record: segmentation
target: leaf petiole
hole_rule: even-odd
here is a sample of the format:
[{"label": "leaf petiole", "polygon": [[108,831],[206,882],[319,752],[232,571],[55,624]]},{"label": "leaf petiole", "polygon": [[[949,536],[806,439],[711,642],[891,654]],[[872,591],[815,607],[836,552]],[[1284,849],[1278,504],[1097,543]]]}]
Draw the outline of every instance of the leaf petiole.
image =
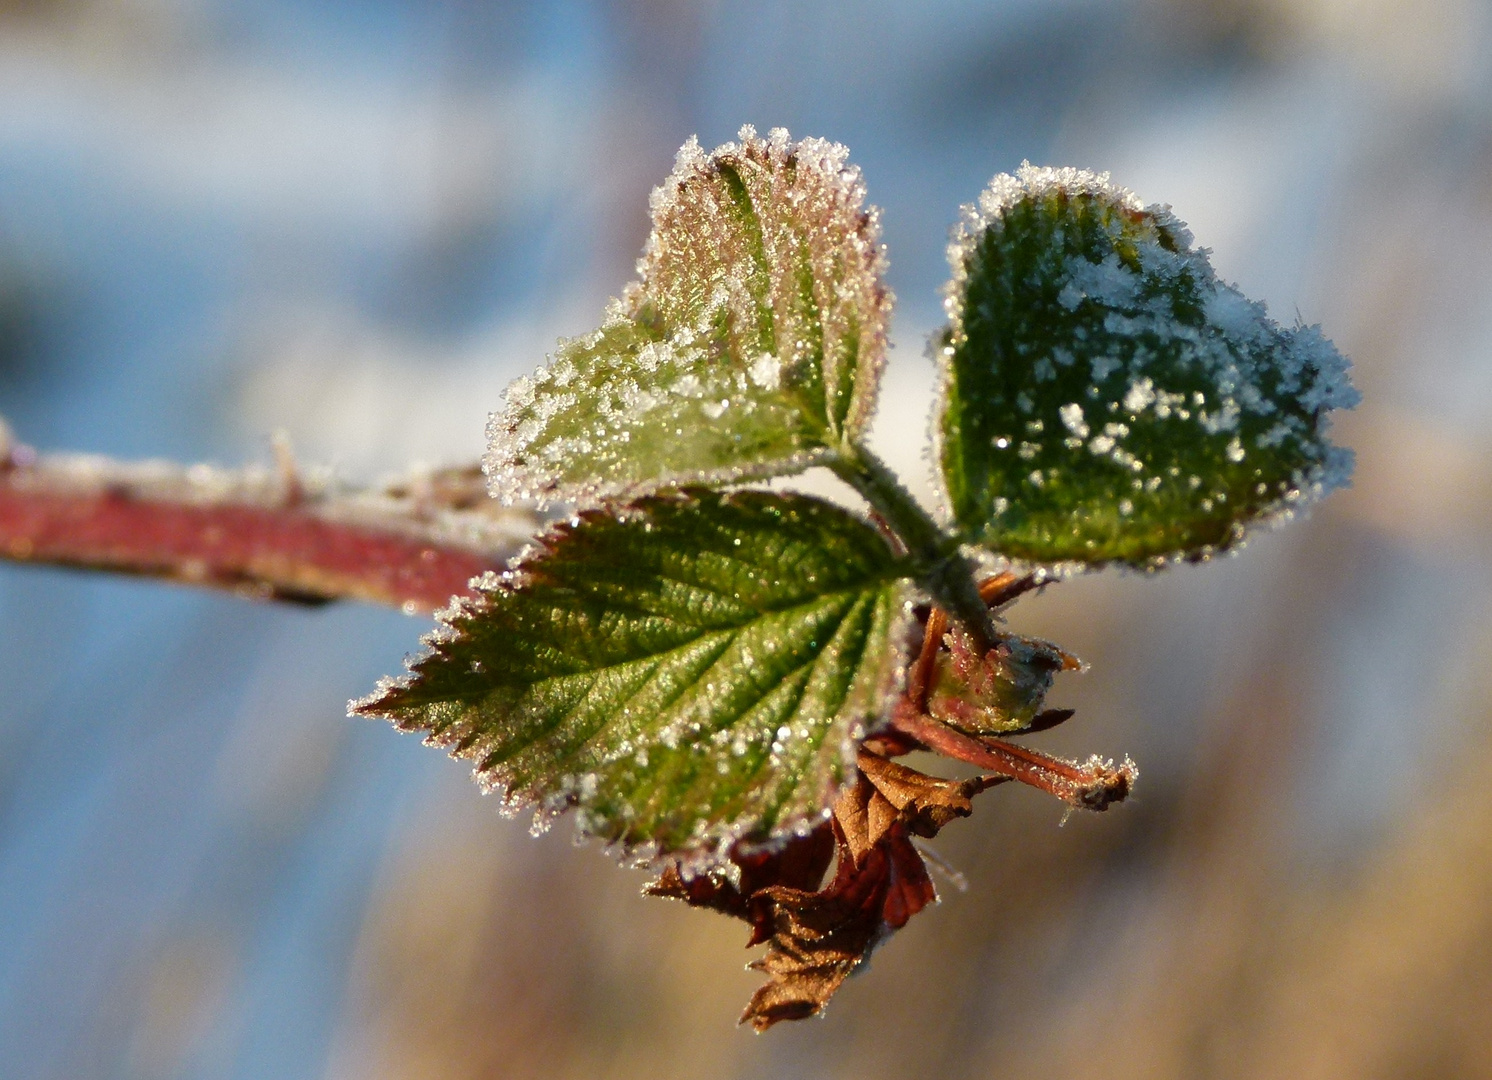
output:
[{"label": "leaf petiole", "polygon": [[990,610],[980,595],[973,564],[961,551],[959,539],[942,529],[901,483],[894,472],[866,447],[851,444],[826,464],[861,495],[904,545],[917,583],[986,650],[997,639]]}]

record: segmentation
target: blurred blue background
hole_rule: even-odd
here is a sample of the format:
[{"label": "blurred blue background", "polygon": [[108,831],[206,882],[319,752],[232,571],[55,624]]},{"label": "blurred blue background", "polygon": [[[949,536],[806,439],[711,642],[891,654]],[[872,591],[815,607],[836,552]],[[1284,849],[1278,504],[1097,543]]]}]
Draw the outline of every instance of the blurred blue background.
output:
[{"label": "blurred blue background", "polygon": [[1040,744],[1063,753],[1133,754],[1143,773],[1132,805],[1072,821],[1036,792],[998,790],[938,845],[971,882],[896,936],[819,1020],[755,1036],[732,1026],[754,984],[739,924],[636,895],[641,876],[500,816],[455,763],[382,725],[343,719],[344,703],[398,666],[427,624],[371,608],[274,608],[157,585],[0,565],[0,1074],[16,1078],[1043,1077],[1492,1077],[1492,95],[1492,8],[1476,0],[1026,0],[910,4],[580,0],[533,4],[438,0],[0,0],[0,412],[38,448],[227,462],[264,459],[270,431],[288,430],[301,457],[368,480],[410,464],[474,460],[505,382],[539,363],[557,336],[586,332],[630,275],[647,230],[647,195],[688,135],[714,146],[748,123],[846,142],[882,211],[898,306],[877,442],[923,494],[931,374],[922,343],[939,322],[947,229],[993,174],[1030,161],[1097,168],[1186,219],[1221,271],[1284,321],[1318,322],[1354,361],[1364,404],[1337,431],[1360,454],[1356,487],[1233,559],[1152,578],[1095,574],[1021,603],[1013,625],[1058,640],[1094,665],[1054,694],[1080,715]]}]

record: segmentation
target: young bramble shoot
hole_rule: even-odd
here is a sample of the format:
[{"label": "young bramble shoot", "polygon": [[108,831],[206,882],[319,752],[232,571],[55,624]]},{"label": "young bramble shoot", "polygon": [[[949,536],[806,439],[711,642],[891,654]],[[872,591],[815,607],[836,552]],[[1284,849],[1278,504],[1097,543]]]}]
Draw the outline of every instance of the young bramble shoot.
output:
[{"label": "young bramble shoot", "polygon": [[[768,954],[755,965],[769,977],[742,1017],[758,1028],[816,1013],[873,948],[937,895],[911,836],[932,837],[989,786],[1016,779],[1090,810],[1124,799],[1137,776],[1133,763],[1061,761],[1005,739],[1061,723],[1071,711],[1044,707],[1056,673],[1081,666],[1057,646],[1005,632],[999,613],[1064,568],[1114,563],[1147,569],[1210,556],[1348,480],[1352,457],[1326,439],[1329,412],[1355,404],[1345,361],[1314,327],[1283,328],[1216,275],[1179,220],[1090,172],[1030,168],[996,179],[955,229],[947,327],[932,343],[943,385],[934,426],[948,521],[940,526],[862,444],[883,364],[890,304],[874,211],[843,146],[750,129],[707,156],[692,139],[653,198],[653,228],[638,273],[595,334],[564,343],[545,369],[515,384],[489,425],[488,481],[498,500],[572,503],[578,514],[449,609],[408,675],[353,706],[475,761],[478,780],[541,821],[573,807],[581,830],[659,873],[647,891],[743,918]],[[869,500],[874,522],[809,496],[739,489],[742,483],[801,471],[825,465]],[[973,780],[941,780],[891,760],[924,749],[983,769]],[[981,582],[974,571],[981,550],[1010,568]]]}]

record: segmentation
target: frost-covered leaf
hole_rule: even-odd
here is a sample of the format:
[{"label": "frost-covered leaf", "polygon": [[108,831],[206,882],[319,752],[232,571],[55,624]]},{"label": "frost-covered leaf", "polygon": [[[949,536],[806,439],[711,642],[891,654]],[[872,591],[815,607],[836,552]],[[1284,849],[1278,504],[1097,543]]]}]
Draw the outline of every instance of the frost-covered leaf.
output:
[{"label": "frost-covered leaf", "polygon": [[553,533],[509,575],[483,583],[477,600],[460,603],[408,677],[354,706],[475,761],[480,780],[505,791],[509,806],[536,805],[544,815],[575,805],[582,831],[642,852],[705,854],[741,836],[753,841],[810,827],[829,809],[866,730],[879,724],[897,689],[909,591],[901,564],[875,530],[840,508],[808,497],[745,491],[726,495],[694,490],[647,498],[617,511],[593,511]]},{"label": "frost-covered leaf", "polygon": [[891,300],[882,280],[884,263],[875,210],[863,208],[864,185],[842,146],[813,138],[795,142],[780,128],[763,140],[749,127],[707,156],[693,139],[680,150],[673,174],[652,195],[653,231],[639,265],[640,278],[609,309],[604,324],[591,335],[564,342],[548,366],[510,387],[505,408],[490,418],[487,466],[493,494],[505,500],[532,498],[588,501],[602,495],[631,494],[664,486],[786,474],[826,460],[864,428],[874,408]]},{"label": "frost-covered leaf", "polygon": [[1153,566],[1174,558],[1204,558],[1240,539],[1248,522],[1279,516],[1347,480],[1351,453],[1332,446],[1326,436],[1327,414],[1355,403],[1345,361],[1315,327],[1281,328],[1258,305],[1218,279],[1182,224],[1163,207],[1142,207],[1132,194],[1091,173],[1023,167],[1017,176],[1000,175],[965,214],[949,251],[954,274],[945,299],[952,322],[936,345],[943,374],[938,453],[950,513],[964,534],[1009,556],[1040,562],[1118,562]]}]

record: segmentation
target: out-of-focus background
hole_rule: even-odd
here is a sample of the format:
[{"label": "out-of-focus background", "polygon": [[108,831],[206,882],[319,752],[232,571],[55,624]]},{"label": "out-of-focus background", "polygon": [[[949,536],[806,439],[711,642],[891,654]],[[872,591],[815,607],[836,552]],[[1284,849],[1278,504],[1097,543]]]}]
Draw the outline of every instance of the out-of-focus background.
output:
[{"label": "out-of-focus background", "polygon": [[1364,403],[1337,431],[1360,455],[1355,488],[1228,561],[1155,576],[1090,575],[1019,604],[1013,626],[1057,640],[1093,664],[1053,695],[1080,715],[1037,745],[1072,754],[1134,755],[1143,773],[1132,804],[1065,822],[1060,805],[1030,790],[997,789],[937,843],[970,882],[896,936],[817,1020],[754,1035],[733,1025],[754,984],[741,924],[636,894],[642,879],[555,830],[537,841],[468,783],[467,768],[382,725],[342,718],[345,702],[397,667],[427,625],[380,609],[269,607],[147,583],[0,566],[0,1072],[9,1078],[327,1078],[331,1080],[1142,1076],[1149,1078],[1467,1078],[1492,1076],[1492,107],[1492,9],[1478,0],[1029,0],[826,4],[670,0],[5,0],[0,5],[0,412],[37,447],[232,463],[265,458],[268,433],[285,428],[302,456],[369,480],[414,460],[462,462],[481,453],[483,416],[560,335],[586,332],[628,278],[646,232],[647,193],[691,133],[712,147],[747,122],[847,142],[882,210],[899,306],[878,439],[925,493],[922,450],[947,227],[994,173],[1030,161],[1098,168],[1189,221],[1221,271],[1285,321],[1319,322],[1353,360]]}]

